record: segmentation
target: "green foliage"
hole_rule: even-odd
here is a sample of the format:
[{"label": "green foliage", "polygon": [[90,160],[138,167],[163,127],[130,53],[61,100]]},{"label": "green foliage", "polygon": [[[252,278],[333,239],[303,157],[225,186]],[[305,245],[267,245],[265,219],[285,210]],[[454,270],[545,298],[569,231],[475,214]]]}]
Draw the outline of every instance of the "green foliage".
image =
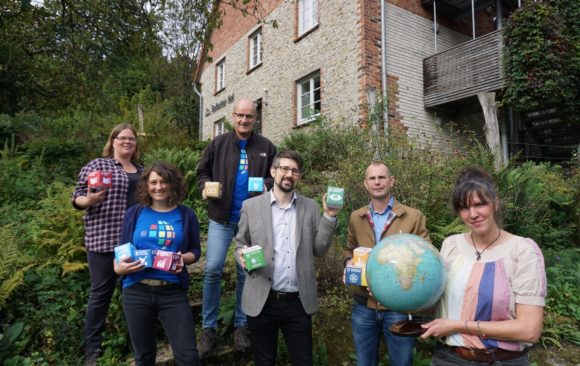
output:
[{"label": "green foliage", "polygon": [[[514,12],[508,21],[504,30],[504,41],[506,46],[504,52],[504,60],[508,85],[502,102],[511,105],[518,110],[523,111],[540,109],[548,105],[566,105],[570,108],[569,112],[577,113],[580,84],[580,61],[578,54],[580,47],[580,4],[573,0],[550,0],[546,1],[526,1],[523,6]],[[578,117],[572,114],[573,119]]]},{"label": "green foliage", "polygon": [[[572,179],[565,176],[561,167],[544,163],[536,164],[529,161],[519,166],[509,167],[498,173],[496,179],[502,205],[501,211],[505,229],[515,234],[532,238],[543,248],[562,248],[577,244],[576,225],[580,212],[577,205],[579,192],[578,187],[571,183]],[[572,177],[580,173],[576,171],[571,171]]]},{"label": "green foliage", "polygon": [[552,345],[560,348],[564,347],[565,342],[570,342],[580,346],[580,249],[575,247],[564,249],[550,249],[544,250],[548,289],[545,308],[544,329],[540,342],[545,347]]}]

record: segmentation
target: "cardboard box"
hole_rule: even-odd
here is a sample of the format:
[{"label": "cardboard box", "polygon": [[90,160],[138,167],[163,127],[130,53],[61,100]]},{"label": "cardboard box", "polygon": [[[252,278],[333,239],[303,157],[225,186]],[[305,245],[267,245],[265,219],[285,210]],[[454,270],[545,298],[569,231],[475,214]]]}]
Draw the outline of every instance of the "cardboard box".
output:
[{"label": "cardboard box", "polygon": [[89,189],[93,189],[95,191],[99,191],[105,188],[112,187],[112,172],[102,171],[94,171],[88,174],[87,182]]},{"label": "cardboard box", "polygon": [[344,188],[336,187],[329,186],[327,190],[326,197],[326,204],[328,208],[339,209],[343,208],[344,204]]},{"label": "cardboard box", "polygon": [[364,247],[358,247],[353,250],[353,254],[352,265],[364,268],[366,267],[366,264],[371,251],[372,251],[372,248]]},{"label": "cardboard box", "polygon": [[118,264],[119,263],[123,261],[127,258],[134,258],[136,249],[132,243],[125,243],[114,248],[115,256],[115,260]]},{"label": "cardboard box", "polygon": [[154,257],[152,268],[153,268],[165,271],[169,271],[171,272],[176,270],[177,264],[179,262],[181,255],[173,252],[165,251],[161,250],[157,250],[157,251]]},{"label": "cardboard box", "polygon": [[364,267],[352,266],[347,266],[345,273],[345,284],[353,286],[367,286],[366,275],[366,271]]},{"label": "cardboard box", "polygon": [[247,271],[249,271],[266,266],[264,254],[262,248],[258,245],[254,245],[254,246],[244,249],[242,252],[245,262]]},{"label": "cardboard box", "polygon": [[153,262],[154,254],[152,249],[144,249],[140,250],[135,250],[134,253],[134,259],[137,260],[141,261],[141,262],[144,266],[144,268],[150,268],[153,266]]},{"label": "cardboard box", "polygon": [[249,177],[248,186],[248,191],[251,192],[263,192],[264,183],[264,179],[261,177]]},{"label": "cardboard box", "polygon": [[222,187],[221,183],[217,182],[206,182],[204,186],[204,190],[206,198],[221,198],[222,192]]}]

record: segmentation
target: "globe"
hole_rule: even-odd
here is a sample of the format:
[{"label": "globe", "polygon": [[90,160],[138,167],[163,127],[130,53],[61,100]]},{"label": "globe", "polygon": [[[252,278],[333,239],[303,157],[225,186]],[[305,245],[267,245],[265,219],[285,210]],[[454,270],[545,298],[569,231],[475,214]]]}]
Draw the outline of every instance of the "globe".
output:
[{"label": "globe", "polygon": [[406,313],[420,312],[433,306],[442,296],[446,282],[446,274],[443,261],[437,249],[425,239],[412,234],[396,234],[385,238],[378,243],[369,254],[366,267],[366,274],[368,285],[375,299],[390,310]]}]

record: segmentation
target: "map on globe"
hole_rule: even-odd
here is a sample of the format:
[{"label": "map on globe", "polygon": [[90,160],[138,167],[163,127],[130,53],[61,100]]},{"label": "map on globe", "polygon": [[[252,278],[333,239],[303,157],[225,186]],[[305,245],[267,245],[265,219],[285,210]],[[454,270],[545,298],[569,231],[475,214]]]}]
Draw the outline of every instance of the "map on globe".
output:
[{"label": "map on globe", "polygon": [[418,236],[410,234],[398,234],[387,237],[374,247],[368,259],[366,270],[367,280],[374,297],[383,305],[394,311],[411,313],[426,309],[434,305],[440,298],[445,287],[446,279],[444,264],[436,248],[426,240]]}]

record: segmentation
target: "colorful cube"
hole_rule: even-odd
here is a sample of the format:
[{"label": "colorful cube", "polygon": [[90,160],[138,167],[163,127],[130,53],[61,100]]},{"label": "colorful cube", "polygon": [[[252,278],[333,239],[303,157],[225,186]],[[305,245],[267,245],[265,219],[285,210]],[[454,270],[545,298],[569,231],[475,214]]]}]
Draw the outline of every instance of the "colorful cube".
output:
[{"label": "colorful cube", "polygon": [[366,267],[366,264],[371,251],[372,251],[372,248],[364,247],[358,247],[353,250],[353,254],[352,265],[364,268]]},{"label": "colorful cube", "polygon": [[112,172],[104,171],[94,171],[89,174],[87,180],[88,188],[97,191],[103,190],[105,188],[112,187]]},{"label": "colorful cube", "polygon": [[144,268],[151,268],[153,265],[153,259],[154,257],[153,250],[149,249],[144,249],[140,250],[135,250],[134,254],[134,258],[135,260],[139,260],[143,264]]},{"label": "colorful cube", "polygon": [[206,182],[204,186],[204,190],[206,198],[217,198],[217,199],[221,198],[222,192],[222,187],[221,183],[217,182]]},{"label": "colorful cube", "polygon": [[363,268],[355,266],[347,266],[345,273],[345,284],[355,286],[367,286],[366,276],[366,272],[364,266]]},{"label": "colorful cube", "polygon": [[242,252],[245,262],[247,271],[249,271],[266,266],[264,254],[262,248],[258,244],[253,246],[242,250]]},{"label": "colorful cube", "polygon": [[157,250],[157,251],[154,257],[152,268],[160,270],[172,272],[175,271],[179,262],[181,255],[170,251]]},{"label": "colorful cube", "polygon": [[132,243],[125,243],[114,248],[116,262],[119,263],[123,261],[128,258],[135,258],[135,251],[136,249]]},{"label": "colorful cube", "polygon": [[264,182],[264,178],[260,177],[250,177],[248,183],[248,191],[251,192],[263,192]]},{"label": "colorful cube", "polygon": [[327,190],[326,197],[326,205],[328,208],[339,209],[343,208],[344,204],[344,188],[336,187],[329,186]]}]

